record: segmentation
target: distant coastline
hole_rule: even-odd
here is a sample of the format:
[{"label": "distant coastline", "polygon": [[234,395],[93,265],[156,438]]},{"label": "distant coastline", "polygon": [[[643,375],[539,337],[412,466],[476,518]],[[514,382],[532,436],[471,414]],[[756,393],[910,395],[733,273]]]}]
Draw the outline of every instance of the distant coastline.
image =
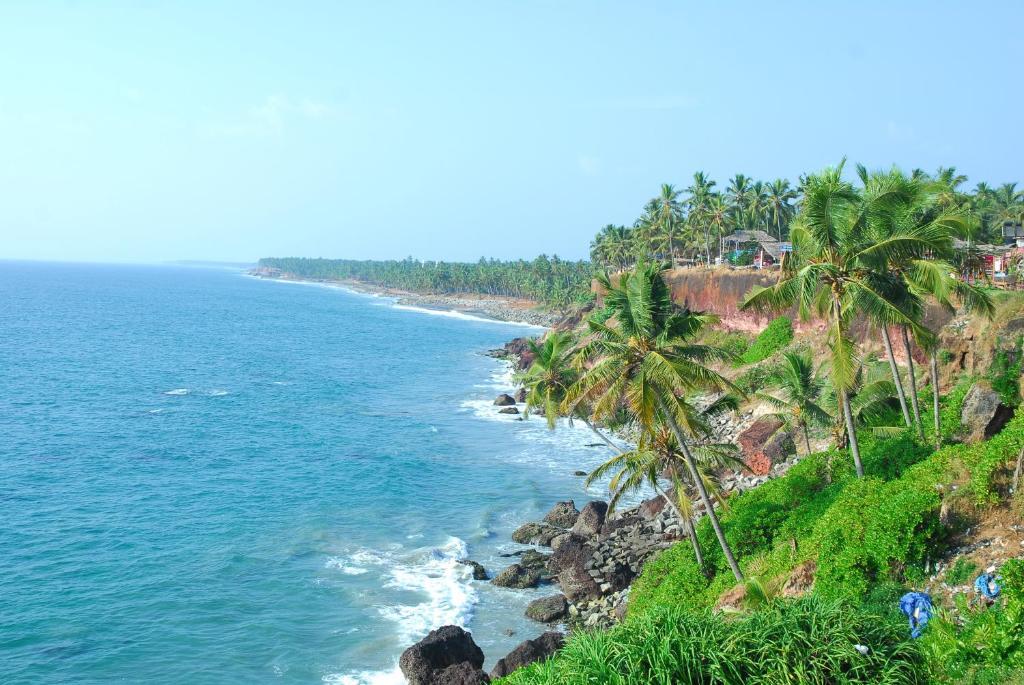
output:
[{"label": "distant coastline", "polygon": [[531,300],[498,296],[469,294],[442,294],[418,293],[350,279],[311,279],[263,268],[247,270],[248,275],[262,279],[303,283],[313,283],[333,286],[367,294],[394,298],[398,305],[453,312],[511,323],[521,323],[550,328],[565,317],[565,312],[547,308]]}]

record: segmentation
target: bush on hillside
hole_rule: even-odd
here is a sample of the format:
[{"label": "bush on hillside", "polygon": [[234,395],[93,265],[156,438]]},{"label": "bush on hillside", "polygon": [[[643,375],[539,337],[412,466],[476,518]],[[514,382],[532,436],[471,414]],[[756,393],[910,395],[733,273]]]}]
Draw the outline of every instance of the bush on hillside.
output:
[{"label": "bush on hillside", "polygon": [[[760,685],[828,683],[885,683],[914,685],[927,683],[921,652],[907,637],[904,623],[865,613],[851,605],[808,599],[772,602],[760,611],[728,621],[714,612],[664,608],[628,620],[610,631],[576,633],[553,659],[519,670],[500,682],[509,685],[581,685],[585,684],[626,685],[705,683]],[[857,644],[870,646],[866,655],[857,651]]]},{"label": "bush on hillside", "polygon": [[1011,349],[998,348],[988,373],[988,378],[993,389],[998,393],[1005,404],[1014,408],[1021,403],[1020,385],[1022,366],[1024,362],[1024,336],[1018,337]]},{"label": "bush on hillside", "polygon": [[779,316],[771,321],[765,329],[761,332],[743,355],[742,362],[746,364],[751,364],[759,362],[773,355],[787,346],[793,339],[792,321],[786,316]]}]

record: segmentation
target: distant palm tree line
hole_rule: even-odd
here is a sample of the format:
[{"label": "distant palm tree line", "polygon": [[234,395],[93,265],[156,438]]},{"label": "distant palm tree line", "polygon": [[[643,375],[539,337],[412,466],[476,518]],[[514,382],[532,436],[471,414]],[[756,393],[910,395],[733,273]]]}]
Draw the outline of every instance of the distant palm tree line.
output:
[{"label": "distant palm tree line", "polygon": [[563,260],[556,256],[542,255],[532,260],[503,261],[483,258],[474,263],[423,261],[412,259],[380,261],[365,260],[290,258],[264,258],[259,261],[260,267],[275,268],[301,278],[321,280],[351,280],[417,292],[444,294],[468,293],[528,299],[557,307],[562,307],[591,300],[590,287],[593,270],[591,262]]},{"label": "distant palm tree line", "polygon": [[[663,183],[658,194],[646,203],[640,216],[631,226],[609,224],[601,229],[591,243],[591,259],[600,269],[625,270],[642,259],[683,260],[710,264],[723,253],[722,238],[738,230],[761,230],[781,241],[788,239],[790,226],[797,215],[808,177],[802,175],[795,185],[783,178],[770,181],[755,180],[743,174],[735,174],[721,191],[715,190],[718,183],[699,170],[685,189]],[[909,176],[927,188],[939,206],[946,210],[956,208],[972,220],[961,237],[978,242],[1002,242],[1003,222],[1021,222],[1024,217],[1024,192],[1009,182],[995,188],[981,181],[971,193],[966,190],[967,177],[957,172],[955,167],[940,167],[933,175],[916,168]]]}]

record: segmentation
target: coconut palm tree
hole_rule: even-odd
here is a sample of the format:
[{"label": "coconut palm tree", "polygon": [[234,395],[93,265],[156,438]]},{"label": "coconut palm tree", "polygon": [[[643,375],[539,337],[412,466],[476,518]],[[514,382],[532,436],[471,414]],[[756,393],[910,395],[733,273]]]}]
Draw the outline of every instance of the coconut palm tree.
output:
[{"label": "coconut palm tree", "polygon": [[650,202],[654,204],[653,220],[666,244],[670,261],[674,264],[675,256],[675,240],[683,223],[683,208],[680,199],[681,191],[677,190],[672,184],[662,184],[659,195]]},{"label": "coconut palm tree", "polygon": [[687,198],[685,202],[688,212],[688,220],[693,228],[702,232],[704,239],[705,255],[708,265],[712,263],[710,250],[712,221],[710,216],[712,200],[715,195],[713,188],[716,182],[708,178],[702,170],[694,173],[692,184],[686,188]]},{"label": "coconut palm tree", "polygon": [[622,274],[616,284],[603,275],[599,279],[606,292],[605,303],[614,313],[614,324],[589,321],[590,336],[581,349],[579,360],[584,372],[568,393],[565,404],[573,410],[588,404],[595,419],[611,415],[623,405],[643,435],[653,435],[661,424],[669,428],[675,438],[723,552],[737,580],[742,581],[743,576],[722,530],[709,494],[700,477],[689,439],[703,437],[697,413],[685,398],[689,393],[702,390],[738,391],[732,383],[705,365],[711,361],[728,359],[732,356],[722,349],[692,342],[693,338],[715,317],[676,308],[661,274],[663,267],[650,264],[638,264],[634,271]]},{"label": "coconut palm tree", "polygon": [[768,197],[767,202],[768,211],[772,224],[775,228],[780,241],[783,236],[783,228],[788,225],[794,214],[794,209],[791,202],[797,198],[797,192],[790,187],[789,181],[785,179],[776,179],[767,186]]},{"label": "coconut palm tree", "polygon": [[854,313],[865,311],[879,312],[923,335],[920,323],[906,315],[889,295],[895,277],[877,269],[877,263],[894,260],[906,253],[919,254],[927,251],[936,238],[926,230],[913,231],[903,227],[885,240],[877,241],[865,230],[860,218],[861,197],[851,184],[843,180],[841,165],[807,178],[800,212],[791,230],[795,253],[784,263],[778,283],[769,287],[754,287],[741,304],[741,309],[782,310],[797,304],[800,317],[807,319],[813,313],[828,322],[827,338],[830,349],[831,377],[849,438],[850,450],[858,476],[864,476],[849,397],[856,379],[857,359],[855,345],[848,333]]},{"label": "coconut palm tree", "polygon": [[[685,459],[671,431],[662,425],[654,434],[644,434],[635,449],[621,452],[593,470],[586,480],[586,486],[614,471],[608,486],[612,496],[609,502],[609,510],[613,509],[623,496],[636,490],[646,483],[659,495],[663,497],[667,505],[673,510],[691,541],[698,565],[704,572],[705,566],[703,554],[696,532],[696,522],[692,499],[696,489],[686,472]],[[713,472],[727,467],[743,468],[736,446],[729,444],[699,444],[690,446],[703,486],[721,503],[721,487]],[[662,476],[671,483],[671,490],[661,487]]]},{"label": "coconut palm tree", "polygon": [[[545,417],[549,429],[554,429],[563,407],[567,391],[578,378],[578,374],[572,363],[575,342],[571,332],[554,330],[546,335],[540,343],[534,340],[528,341],[528,346],[535,358],[528,369],[516,378],[527,391],[524,417],[528,419],[532,410],[539,409]],[[622,449],[591,423],[583,412],[568,415],[570,420],[579,419],[613,451],[618,452]]]},{"label": "coconut palm tree", "polygon": [[779,391],[778,395],[757,392],[758,397],[777,409],[774,415],[784,421],[791,430],[798,429],[803,434],[807,454],[811,453],[809,438],[809,427],[813,425],[829,425],[831,417],[820,404],[824,382],[816,373],[809,353],[789,351],[783,353],[781,364],[770,377],[768,382],[769,386]]},{"label": "coconut palm tree", "polygon": [[730,210],[733,227],[738,228],[743,228],[745,223],[748,219],[750,207],[753,202],[751,180],[743,174],[736,174],[729,182],[726,192],[726,197]]}]

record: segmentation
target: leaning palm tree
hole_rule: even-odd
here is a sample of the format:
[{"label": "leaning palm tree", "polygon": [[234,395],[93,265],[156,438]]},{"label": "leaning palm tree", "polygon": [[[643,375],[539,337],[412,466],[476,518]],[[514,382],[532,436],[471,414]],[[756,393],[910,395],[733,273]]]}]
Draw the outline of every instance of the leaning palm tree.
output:
[{"label": "leaning palm tree", "polygon": [[616,284],[603,275],[598,279],[606,292],[605,303],[614,313],[614,324],[589,321],[590,335],[582,348],[578,360],[583,369],[581,377],[568,392],[565,404],[572,410],[589,405],[595,419],[611,415],[623,405],[643,435],[652,435],[662,423],[672,431],[726,559],[738,581],[743,576],[723,532],[708,492],[701,478],[690,444],[690,437],[703,437],[697,414],[686,399],[687,394],[702,390],[738,391],[732,383],[705,365],[711,361],[728,359],[732,356],[721,348],[691,342],[704,326],[713,321],[715,317],[676,308],[661,274],[664,267],[640,263],[633,272],[622,274]]},{"label": "leaning palm tree", "polygon": [[[586,486],[614,471],[608,486],[612,494],[608,509],[613,510],[622,497],[647,484],[661,497],[677,516],[686,535],[690,538],[699,568],[705,572],[704,556],[696,533],[696,519],[692,498],[696,489],[686,472],[685,460],[671,431],[662,425],[655,433],[642,435],[636,449],[621,452],[595,469],[586,480]],[[728,467],[743,468],[735,444],[701,444],[690,446],[703,486],[721,503],[721,486],[713,472]],[[670,489],[661,486],[662,477],[672,484]]]},{"label": "leaning palm tree", "polygon": [[895,277],[876,268],[877,263],[896,259],[904,254],[922,254],[939,239],[925,227],[901,227],[885,240],[877,241],[865,230],[860,219],[860,194],[842,178],[842,166],[806,178],[801,212],[791,230],[795,253],[784,263],[778,283],[769,287],[754,287],[741,304],[742,309],[783,310],[796,305],[801,318],[808,319],[812,313],[827,322],[827,338],[830,351],[831,378],[849,438],[850,451],[858,476],[864,476],[849,397],[855,381],[857,362],[855,344],[848,333],[855,313],[865,311],[881,312],[923,336],[924,332],[917,320],[906,315],[889,295]]},{"label": "leaning palm tree", "polygon": [[[534,358],[529,368],[516,378],[526,390],[526,406],[524,417],[528,419],[533,410],[538,410],[544,415],[549,429],[554,429],[561,412],[567,391],[578,378],[578,374],[572,363],[575,342],[571,332],[554,330],[546,335],[540,343],[530,339],[528,344]],[[568,415],[569,420],[579,419],[613,451],[620,452],[620,448],[591,422],[583,412],[575,412]]]},{"label": "leaning palm tree", "polygon": [[757,397],[772,406],[777,410],[774,414],[788,425],[790,430],[799,429],[804,437],[807,454],[811,453],[809,438],[809,427],[816,425],[827,425],[831,418],[820,404],[824,382],[816,373],[809,353],[792,351],[783,353],[781,364],[770,377],[769,386],[777,390],[778,394],[757,393]]}]

